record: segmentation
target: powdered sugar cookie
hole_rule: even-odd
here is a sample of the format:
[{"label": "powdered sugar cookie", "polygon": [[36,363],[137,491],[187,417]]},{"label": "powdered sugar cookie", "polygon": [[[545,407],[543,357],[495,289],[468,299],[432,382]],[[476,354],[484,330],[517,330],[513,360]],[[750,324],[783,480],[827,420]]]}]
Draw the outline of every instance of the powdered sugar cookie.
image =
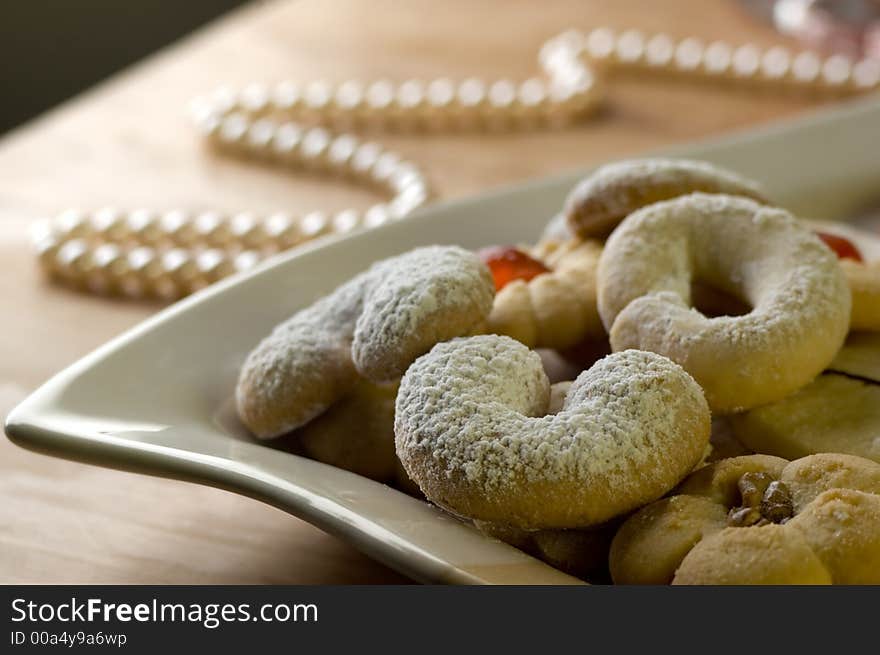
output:
[{"label": "powdered sugar cookie", "polygon": [[[575,187],[566,200],[564,212],[570,231],[583,238],[606,238],[626,216],[645,206],[694,192],[717,193],[744,196],[764,203],[764,195],[757,184],[732,172],[705,162],[682,159],[651,158],[627,160],[602,166]],[[559,233],[559,227],[554,224],[553,231]]]},{"label": "powdered sugar cookie", "polygon": [[492,305],[494,286],[488,269],[473,253],[457,247],[433,246],[419,249],[378,263],[280,325],[254,349],[242,367],[236,391],[238,413],[242,421],[258,438],[273,438],[300,426],[326,410],[353,387],[360,375],[375,383],[397,379],[414,359],[439,341],[481,330]]},{"label": "powdered sugar cookie", "polygon": [[[609,332],[614,351],[639,348],[663,354],[682,365],[704,389],[711,408],[718,412],[729,412],[774,402],[806,385],[831,362],[848,333],[851,301],[847,282],[834,254],[807,228],[784,210],[767,207],[742,197],[697,193],[648,206],[628,216],[610,237],[600,258],[598,302],[600,315]],[[752,310],[741,316],[707,317],[691,307],[691,283],[697,278],[747,303]]]},{"label": "powdered sugar cookie", "polygon": [[521,529],[581,528],[596,525],[663,495],[690,471],[703,454],[709,437],[710,417],[701,389],[682,368],[660,355],[632,350],[608,356],[580,375],[570,387],[560,412],[549,416],[550,385],[537,354],[507,336],[485,335],[442,342],[412,364],[403,378],[396,402],[395,435],[397,453],[407,472],[430,500],[458,515]]},{"label": "powdered sugar cookie", "polygon": [[605,331],[599,318],[596,303],[596,271],[601,245],[594,241],[571,240],[563,242],[545,241],[526,252],[510,248],[494,248],[481,251],[481,256],[493,271],[497,293],[487,324],[487,332],[510,336],[532,348],[568,349],[586,339],[604,337]]}]

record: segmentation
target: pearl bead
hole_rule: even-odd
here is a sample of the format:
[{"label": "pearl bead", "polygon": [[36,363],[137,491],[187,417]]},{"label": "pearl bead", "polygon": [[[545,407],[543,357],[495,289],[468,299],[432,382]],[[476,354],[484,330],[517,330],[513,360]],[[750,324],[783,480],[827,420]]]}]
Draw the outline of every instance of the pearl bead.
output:
[{"label": "pearl bead", "polygon": [[263,230],[263,226],[253,213],[247,212],[242,212],[233,216],[229,222],[229,228],[232,240],[247,247],[257,247],[262,246],[266,238],[266,234]]},{"label": "pearl bead", "polygon": [[286,213],[280,212],[271,215],[265,219],[263,229],[268,239],[278,245],[280,249],[286,249],[298,243],[300,239],[300,235],[296,225],[292,216]]},{"label": "pearl bead", "polygon": [[396,170],[392,173],[389,180],[389,184],[392,190],[399,192],[406,188],[411,184],[415,183],[424,184],[423,180],[417,169],[411,164],[403,163],[398,165]]},{"label": "pearl bead", "polygon": [[261,119],[254,122],[248,130],[247,137],[247,143],[251,149],[261,153],[267,148],[272,141],[276,130],[276,124],[272,121],[268,119]]},{"label": "pearl bead", "polygon": [[331,102],[333,98],[333,91],[330,85],[324,81],[314,81],[306,86],[303,97],[305,106],[311,111],[318,112],[325,110]]},{"label": "pearl bead", "polygon": [[732,71],[735,76],[741,78],[747,78],[751,77],[758,71],[760,64],[761,54],[757,47],[751,44],[746,44],[736,49],[733,54],[732,61]]},{"label": "pearl bead", "polygon": [[708,45],[703,55],[703,63],[705,71],[712,75],[722,75],[728,72],[731,65],[733,50],[728,44],[722,41],[715,41]]},{"label": "pearl bead", "polygon": [[359,141],[351,135],[347,134],[342,134],[333,139],[329,147],[327,156],[329,163],[335,168],[340,170],[349,164],[356,150],[359,145]]},{"label": "pearl bead", "polygon": [[219,129],[221,122],[222,113],[206,98],[199,98],[190,106],[190,116],[197,130],[205,137],[213,136]]},{"label": "pearl bead", "polygon": [[239,143],[247,131],[249,122],[243,114],[237,113],[233,113],[224,118],[221,122],[219,133],[219,138],[224,144],[233,145]]},{"label": "pearl bead", "polygon": [[459,86],[456,97],[460,106],[466,109],[474,108],[478,106],[485,100],[486,94],[486,88],[484,82],[477,78],[468,78],[462,82]]},{"label": "pearl bead", "polygon": [[425,101],[425,91],[424,84],[419,80],[406,80],[399,86],[396,96],[396,101],[400,108],[407,110],[412,110],[417,108]]},{"label": "pearl bead", "polygon": [[204,243],[208,243],[212,245],[223,245],[228,242],[230,235],[228,226],[222,215],[214,211],[206,211],[199,214],[195,217],[194,224],[194,229],[198,240]]},{"label": "pearl bead", "polygon": [[45,270],[50,273],[54,273],[58,260],[58,251],[61,245],[60,241],[52,235],[48,234],[41,237],[37,237],[33,239],[33,245],[39,261]]},{"label": "pearl bead", "polygon": [[841,55],[832,55],[826,59],[822,66],[821,73],[823,81],[830,86],[835,87],[842,87],[849,81],[852,68],[851,62],[848,58]]},{"label": "pearl bead", "polygon": [[383,204],[376,204],[367,209],[364,215],[363,223],[366,228],[374,228],[385,224],[390,221],[390,217],[387,205]]},{"label": "pearl bead", "polygon": [[552,41],[554,45],[572,53],[576,56],[587,47],[587,36],[579,30],[574,29],[570,29],[561,33]]},{"label": "pearl bead", "polygon": [[142,246],[133,249],[128,253],[127,258],[128,269],[131,273],[140,275],[144,279],[154,279],[162,273],[160,262],[157,260],[155,251],[151,248]]},{"label": "pearl bead", "polygon": [[222,277],[229,271],[230,267],[224,252],[216,249],[207,249],[198,253],[195,260],[196,267],[200,275],[204,276],[210,283]]},{"label": "pearl bead", "polygon": [[178,248],[165,250],[160,257],[160,265],[164,274],[169,276],[176,285],[186,286],[199,275],[199,270],[195,262],[190,256],[189,252]]},{"label": "pearl bead", "polygon": [[232,265],[236,273],[250,270],[257,266],[262,259],[259,253],[254,251],[246,250],[237,254],[234,259]]},{"label": "pearl bead", "polygon": [[237,104],[237,97],[235,92],[228,86],[220,86],[215,89],[210,98],[210,103],[219,114],[226,114],[233,110]]},{"label": "pearl bead", "polygon": [[364,100],[364,90],[363,86],[359,81],[353,80],[349,80],[344,82],[337,88],[334,101],[338,108],[347,112],[353,112],[362,107]]},{"label": "pearl bead", "polygon": [[381,147],[377,144],[372,142],[368,142],[360,145],[356,150],[352,158],[351,165],[352,172],[357,175],[365,175],[372,169],[382,152]]},{"label": "pearl bead", "polygon": [[880,84],[880,59],[864,59],[853,65],[852,78],[854,84],[858,89],[865,90],[870,90]]},{"label": "pearl bead", "polygon": [[152,211],[148,209],[138,209],[130,212],[125,218],[125,229],[130,236],[139,242],[149,244],[155,243],[160,240],[162,233],[158,224],[157,215]]},{"label": "pearl bead", "polygon": [[369,85],[366,92],[366,101],[368,106],[371,111],[380,111],[389,107],[394,99],[394,86],[389,80],[378,80]]},{"label": "pearl bead", "polygon": [[295,109],[302,100],[302,91],[298,85],[289,81],[279,83],[275,87],[272,96],[272,100],[276,108],[281,111],[289,112]]},{"label": "pearl bead", "polygon": [[660,33],[654,36],[647,41],[645,48],[645,60],[649,67],[654,68],[665,68],[672,62],[675,51],[675,45],[673,40],[668,35]]},{"label": "pearl bead", "polygon": [[530,78],[522,83],[518,90],[518,99],[525,107],[534,107],[545,101],[547,97],[547,91],[546,87],[542,81],[536,78]]},{"label": "pearl bead", "polygon": [[378,157],[371,170],[371,177],[373,181],[379,184],[385,184],[395,172],[400,161],[399,157],[394,153],[386,152]]},{"label": "pearl bead", "polygon": [[85,215],[81,211],[73,209],[69,209],[58,215],[55,221],[56,228],[62,234],[66,236],[75,238],[83,235],[87,232],[88,228]]},{"label": "pearl bead", "polygon": [[821,62],[818,56],[814,52],[805,51],[797,55],[792,62],[792,73],[795,79],[802,83],[813,83],[818,77],[821,70]]},{"label": "pearl bead", "polygon": [[322,164],[321,158],[325,155],[330,143],[330,135],[328,131],[323,128],[316,127],[307,131],[303,137],[301,148],[301,152],[304,160],[308,166],[317,167]]},{"label": "pearl bead", "polygon": [[326,232],[329,226],[328,220],[325,214],[319,211],[315,211],[308,214],[301,219],[299,227],[302,234],[307,238],[314,238]]},{"label": "pearl bead", "polygon": [[126,236],[127,232],[122,212],[115,208],[109,207],[105,207],[92,214],[88,220],[91,232],[109,240],[117,240]]},{"label": "pearl bead", "polygon": [[271,147],[275,155],[279,157],[283,160],[289,161],[298,158],[298,148],[302,139],[302,130],[297,124],[288,122],[279,126],[272,139]]},{"label": "pearl bead", "polygon": [[195,241],[196,232],[193,223],[192,218],[187,212],[178,209],[169,211],[160,216],[159,221],[159,227],[166,237],[172,241],[181,245],[187,245]]},{"label": "pearl bead", "polygon": [[702,42],[694,38],[689,38],[681,41],[675,49],[674,59],[678,68],[683,71],[692,71],[697,70],[702,62],[704,50]]},{"label": "pearl bead", "polygon": [[774,47],[765,52],[761,60],[761,71],[765,78],[772,80],[779,80],[784,78],[789,74],[791,65],[791,55],[785,48],[779,47]]},{"label": "pearl bead", "polygon": [[605,60],[613,54],[615,46],[615,34],[611,29],[603,27],[592,30],[586,40],[586,51],[589,57],[596,60]]},{"label": "pearl bead", "polygon": [[454,102],[456,90],[454,82],[447,78],[440,78],[431,81],[427,86],[426,93],[426,109],[424,117],[425,128],[439,130],[446,126],[450,121],[449,111]]},{"label": "pearl bead", "polygon": [[455,97],[455,87],[453,82],[447,78],[439,78],[430,82],[427,89],[427,100],[430,105],[435,108],[445,108],[451,105]]},{"label": "pearl bead", "polygon": [[81,239],[73,239],[61,245],[57,252],[56,259],[56,264],[59,269],[63,271],[68,271],[74,274],[78,274],[83,269],[84,260],[88,254],[88,247],[86,242]]},{"label": "pearl bead", "polygon": [[352,232],[359,226],[361,218],[358,212],[353,209],[347,209],[337,213],[333,218],[332,223],[332,229],[335,233],[342,234],[346,234]]},{"label": "pearl bead", "polygon": [[491,123],[491,127],[503,128],[507,124],[511,109],[514,107],[517,99],[516,95],[517,91],[516,86],[512,81],[505,79],[494,81],[487,90],[487,99],[489,111],[489,119]]},{"label": "pearl bead", "polygon": [[105,243],[97,246],[92,253],[92,263],[96,268],[101,269],[111,275],[123,273],[123,267],[118,266],[124,257],[122,252],[119,247],[111,243]]},{"label": "pearl bead", "polygon": [[238,103],[240,107],[249,113],[256,114],[264,112],[267,108],[269,104],[270,96],[268,89],[262,84],[251,84],[243,89]]},{"label": "pearl bead", "polygon": [[639,61],[645,53],[645,39],[641,32],[634,30],[627,30],[621,34],[616,43],[615,52],[618,61],[625,64],[630,64]]}]

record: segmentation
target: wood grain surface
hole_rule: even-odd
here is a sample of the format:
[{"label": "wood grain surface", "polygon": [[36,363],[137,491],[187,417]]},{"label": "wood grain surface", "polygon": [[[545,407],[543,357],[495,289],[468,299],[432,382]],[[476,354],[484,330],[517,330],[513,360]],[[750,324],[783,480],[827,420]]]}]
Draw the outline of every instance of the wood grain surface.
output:
[{"label": "wood grain surface", "polygon": [[[221,83],[238,85],[252,80],[376,78],[499,76],[520,78],[536,73],[536,53],[541,42],[566,28],[604,25],[767,45],[781,40],[771,30],[750,20],[732,0],[562,0],[537,3],[525,0],[369,0],[314,1],[257,3],[220,21],[7,136],[0,145],[0,417],[49,376],[158,309],[156,305],[92,298],[53,288],[42,281],[29,253],[27,226],[35,218],[69,206],[91,208],[104,205],[268,210],[366,207],[370,194],[328,182],[216,157],[202,149],[184,117],[188,99]],[[400,583],[404,579],[302,521],[267,506],[217,490],[70,463],[21,451],[2,439],[0,453],[0,583]],[[789,116],[816,105],[816,100],[655,80],[611,80],[602,114],[568,130],[494,135],[376,136],[423,166],[439,199],[451,198],[624,155]]]}]

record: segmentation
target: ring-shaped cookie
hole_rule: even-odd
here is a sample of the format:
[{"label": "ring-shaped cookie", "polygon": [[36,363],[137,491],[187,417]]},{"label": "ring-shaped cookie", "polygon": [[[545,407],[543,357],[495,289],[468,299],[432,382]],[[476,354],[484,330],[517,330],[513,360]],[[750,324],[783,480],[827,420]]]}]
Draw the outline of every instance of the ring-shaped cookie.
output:
[{"label": "ring-shaped cookie", "polygon": [[259,438],[274,438],[306,423],[346,394],[362,376],[373,382],[391,381],[401,376],[411,362],[438,342],[483,330],[494,296],[494,285],[487,267],[471,252],[455,246],[430,246],[379,262],[278,326],[250,354],[242,367],[236,391],[237,409],[242,422]]},{"label": "ring-shaped cookie", "polygon": [[577,528],[596,525],[662,496],[679,482],[701,458],[709,438],[711,416],[701,389],[681,367],[661,355],[634,350],[610,355],[579,376],[570,387],[560,412],[547,416],[551,388],[537,353],[508,337],[485,335],[442,342],[414,362],[402,379],[396,405],[395,436],[397,454],[410,477],[431,501],[458,515],[522,529]]},{"label": "ring-shaped cookie", "polygon": [[[828,365],[842,345],[849,328],[851,294],[835,255],[810,231],[784,210],[767,207],[742,197],[697,193],[648,206],[628,216],[609,239],[599,262],[599,311],[615,351],[636,348],[661,353],[684,367],[704,389],[712,410],[727,413],[775,401],[806,385]],[[745,315],[708,318],[691,307],[691,286],[695,278],[747,303],[753,309]]]}]

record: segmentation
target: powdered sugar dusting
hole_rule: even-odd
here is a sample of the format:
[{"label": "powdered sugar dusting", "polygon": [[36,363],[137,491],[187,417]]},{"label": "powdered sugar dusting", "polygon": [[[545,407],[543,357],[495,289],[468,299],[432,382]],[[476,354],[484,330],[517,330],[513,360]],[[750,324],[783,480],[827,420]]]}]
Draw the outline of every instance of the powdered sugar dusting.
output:
[{"label": "powdered sugar dusting", "polygon": [[[548,416],[550,388],[538,355],[510,338],[488,335],[440,343],[411,366],[402,380],[396,407],[395,431],[397,452],[411,476],[434,502],[448,505],[448,498],[432,491],[447,484],[464,484],[483,501],[509,507],[512,516],[476,516],[489,520],[529,521],[528,510],[517,508],[518,489],[530,504],[535,502],[535,491],[559,483],[576,491],[563,500],[572,506],[563,510],[576,522],[569,527],[604,519],[636,506],[646,495],[657,496],[669,490],[699,458],[708,439],[709,411],[700,389],[682,368],[662,356],[636,350],[610,355],[580,375],[571,387],[560,412]],[[595,496],[614,496],[603,509],[594,507]],[[467,516],[472,506],[447,508]],[[548,505],[559,499],[547,498]]]},{"label": "powdered sugar dusting", "polygon": [[266,438],[277,436],[298,427],[321,413],[350,388],[359,374],[378,382],[399,377],[412,360],[440,340],[466,334],[484,321],[490,310],[495,291],[490,272],[474,254],[458,247],[432,245],[380,262],[275,328],[250,354],[242,369],[236,393],[240,418],[258,436]]},{"label": "powdered sugar dusting", "polygon": [[624,217],[645,205],[693,192],[720,193],[745,196],[757,200],[763,200],[763,194],[758,184],[732,172],[702,161],[679,159],[652,158],[621,161],[602,166],[574,188],[567,198],[565,213],[573,230],[582,237],[607,235]]},{"label": "powdered sugar dusting", "polygon": [[472,253],[456,247],[434,247],[417,249],[409,254],[379,263],[372,272],[375,283],[367,289],[364,308],[356,323],[352,351],[356,367],[364,376],[377,381],[387,381],[401,376],[412,361],[439,341],[470,333],[482,325],[491,310],[494,298],[494,283],[488,268]]},{"label": "powdered sugar dusting", "polygon": [[[663,354],[683,365],[706,390],[711,406],[723,412],[770,402],[806,384],[828,364],[841,345],[849,326],[850,293],[835,255],[815,235],[784,210],[768,207],[738,196],[696,193],[643,208],[627,217],[607,242],[599,264],[599,310],[615,349],[642,348]],[[701,280],[750,304],[754,309],[745,315],[708,318],[689,306],[692,279]]]}]

